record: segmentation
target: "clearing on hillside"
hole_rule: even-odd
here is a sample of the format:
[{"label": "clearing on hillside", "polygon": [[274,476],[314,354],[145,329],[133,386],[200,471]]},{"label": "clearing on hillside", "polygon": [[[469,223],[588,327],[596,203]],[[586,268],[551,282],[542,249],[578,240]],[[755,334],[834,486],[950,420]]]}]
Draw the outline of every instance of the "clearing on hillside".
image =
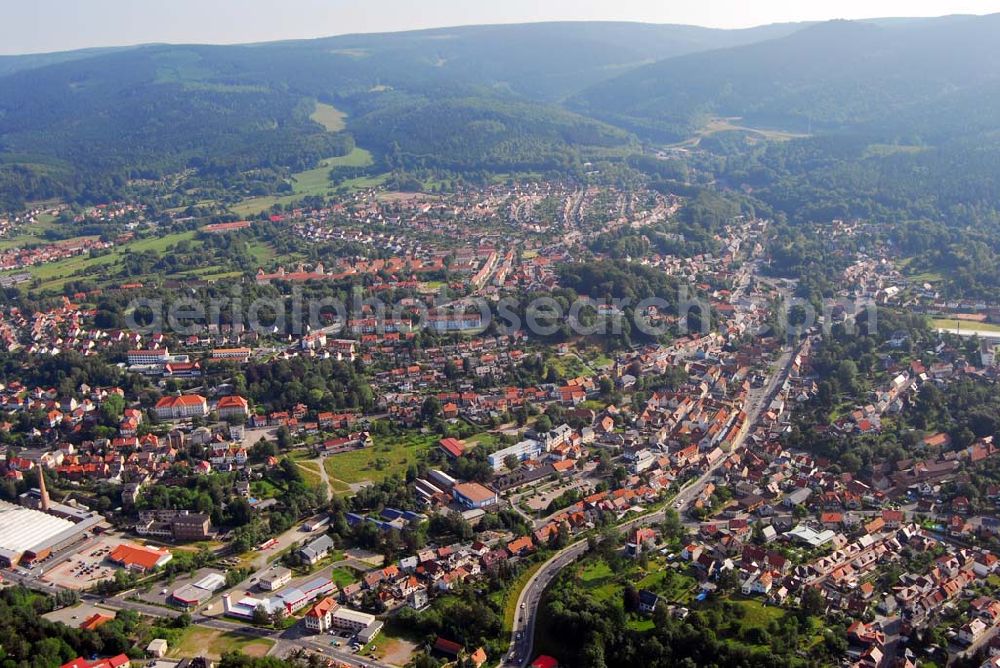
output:
[{"label": "clearing on hillside", "polygon": [[346,127],[345,119],[347,115],[342,112],[331,105],[323,103],[317,103],[313,112],[310,116],[310,119],[322,125],[328,132],[338,132],[342,130]]}]

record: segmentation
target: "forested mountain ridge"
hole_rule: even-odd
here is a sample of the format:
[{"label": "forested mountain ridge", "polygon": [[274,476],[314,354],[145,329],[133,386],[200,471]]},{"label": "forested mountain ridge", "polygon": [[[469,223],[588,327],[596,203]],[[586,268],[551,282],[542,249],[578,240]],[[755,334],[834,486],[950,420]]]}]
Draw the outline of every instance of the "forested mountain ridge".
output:
[{"label": "forested mountain ridge", "polygon": [[[128,177],[155,178],[187,168],[214,179],[256,170],[263,191],[281,186],[289,173],[315,167],[320,159],[349,153],[355,142],[375,153],[376,170],[432,169],[458,173],[558,172],[577,176],[587,161],[624,158],[642,150],[641,142],[672,142],[690,137],[710,118],[735,115],[744,124],[857,140],[914,146],[998,145],[994,112],[1000,100],[1000,15],[770,26],[736,31],[623,23],[559,23],[468,27],[232,46],[154,45],[0,59],[0,206],[13,208],[27,200],[56,196],[93,203],[119,191]],[[346,127],[324,127],[310,117],[318,102],[330,103],[346,114]],[[724,155],[740,148],[739,138],[717,133],[702,147]],[[757,188],[765,187],[758,168],[745,164],[732,175]]]},{"label": "forested mountain ridge", "polygon": [[128,176],[154,177],[187,167],[215,172],[261,168],[295,170],[314,165],[319,158],[341,153],[347,142],[308,119],[317,99],[331,103],[347,113],[378,153],[397,145],[415,161],[464,168],[474,160],[473,150],[504,168],[522,166],[554,168],[576,160],[576,151],[592,137],[599,147],[628,144],[627,134],[551,106],[552,102],[621,71],[663,57],[784,34],[797,28],[791,24],[740,31],[620,23],[574,23],[471,27],[235,46],[161,45],[0,58],[0,118],[0,190],[7,205],[28,199],[55,196],[94,201],[115,190]]},{"label": "forested mountain ridge", "polygon": [[50,65],[84,59],[130,47],[98,47],[59,52],[0,56],[0,77],[20,71],[33,69]]},{"label": "forested mountain ridge", "polygon": [[785,37],[743,46],[681,56],[638,68],[615,79],[599,83],[570,100],[569,107],[660,140],[680,140],[710,116],[739,116],[747,123],[805,132],[864,129],[900,135],[934,132],[946,116],[935,111],[941,104],[960,116],[946,125],[956,132],[962,122],[981,117],[976,105],[995,98],[1000,86],[1000,43],[994,38],[1000,29],[1000,14],[981,17],[946,17],[929,21],[903,22],[867,22],[835,21],[809,26]]}]

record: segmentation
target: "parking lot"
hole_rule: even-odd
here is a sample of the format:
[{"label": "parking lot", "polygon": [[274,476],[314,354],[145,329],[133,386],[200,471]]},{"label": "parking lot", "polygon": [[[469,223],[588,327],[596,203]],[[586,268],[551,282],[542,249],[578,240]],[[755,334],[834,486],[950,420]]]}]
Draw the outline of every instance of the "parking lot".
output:
[{"label": "parking lot", "polygon": [[61,623],[72,628],[77,628],[85,620],[96,613],[100,613],[105,615],[114,616],[114,611],[98,607],[88,603],[80,603],[78,605],[57,610],[44,614],[43,617],[51,621]]},{"label": "parking lot", "polygon": [[109,535],[110,536],[100,536],[86,543],[77,551],[73,553],[64,561],[46,570],[41,580],[61,587],[78,590],[86,589],[101,581],[113,578],[116,567],[106,561],[108,555],[121,541],[121,537]]},{"label": "parking lot", "polygon": [[206,567],[197,571],[193,576],[179,576],[168,582],[155,582],[152,586],[141,588],[135,592],[139,599],[144,602],[156,605],[175,605],[171,600],[172,593],[184,586],[200,581],[207,575],[211,573],[219,573],[218,569]]},{"label": "parking lot", "polygon": [[533,511],[538,512],[542,512],[546,510],[551,502],[561,495],[574,489],[579,489],[582,495],[591,494],[596,483],[593,479],[585,478],[579,478],[568,483],[562,482],[557,485],[546,485],[541,487],[541,491],[534,494],[525,500],[526,505]]}]

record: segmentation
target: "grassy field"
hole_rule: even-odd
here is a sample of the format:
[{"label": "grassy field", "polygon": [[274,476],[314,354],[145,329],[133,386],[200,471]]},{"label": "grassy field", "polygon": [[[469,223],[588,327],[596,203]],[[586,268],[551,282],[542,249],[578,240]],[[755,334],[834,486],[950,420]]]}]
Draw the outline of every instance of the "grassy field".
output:
[{"label": "grassy field", "polygon": [[408,434],[403,436],[374,436],[374,446],[366,448],[329,456],[324,461],[325,470],[337,489],[336,481],[347,485],[360,482],[381,480],[394,474],[403,475],[411,464],[415,464],[424,457],[438,439],[433,435]]},{"label": "grassy field", "polygon": [[331,575],[331,580],[339,587],[343,587],[358,581],[359,579],[356,572],[351,569],[342,567],[339,567],[332,570]]},{"label": "grassy field", "polygon": [[578,357],[574,355],[565,355],[563,356],[553,356],[546,360],[546,364],[555,369],[559,373],[562,378],[574,378],[583,375],[593,375],[595,372]]},{"label": "grassy field", "polygon": [[254,259],[257,264],[261,265],[265,265],[276,257],[276,250],[267,242],[256,240],[248,245],[248,252]]},{"label": "grassy field", "polygon": [[387,175],[349,179],[339,184],[332,183],[329,178],[330,170],[337,167],[356,167],[361,168],[370,166],[374,163],[371,153],[364,149],[356,147],[352,152],[344,156],[333,157],[322,160],[316,168],[292,174],[292,182],[293,194],[282,196],[273,195],[250,198],[230,207],[235,214],[246,216],[255,215],[275,205],[285,206],[307,196],[324,196],[337,187],[345,186],[349,189],[362,189],[379,185],[386,180]]},{"label": "grassy field", "polygon": [[875,143],[869,145],[865,150],[863,154],[863,158],[876,157],[886,157],[898,154],[914,154],[927,151],[930,147],[917,145],[887,144],[881,144]]},{"label": "grassy field", "polygon": [[316,487],[322,484],[321,476],[316,463],[299,461],[296,464],[303,476],[303,478],[306,484],[312,487]]},{"label": "grassy field", "polygon": [[12,248],[35,244],[51,243],[43,237],[46,231],[58,228],[58,224],[55,223],[56,218],[48,214],[40,214],[34,223],[20,227],[17,235],[0,239],[0,250],[6,250]]},{"label": "grassy field", "polygon": [[344,156],[329,158],[323,161],[324,166],[328,169],[336,167],[368,167],[375,163],[370,152],[363,148],[355,147],[352,152]]},{"label": "grassy field", "polygon": [[208,282],[212,282],[227,279],[237,278],[243,275],[243,273],[239,271],[223,271],[216,267],[211,267],[193,273],[193,277]]},{"label": "grassy field", "polygon": [[688,575],[674,573],[665,569],[658,569],[649,573],[635,584],[638,589],[650,589],[661,594],[670,602],[685,604],[690,603],[696,591],[697,582]]},{"label": "grassy field", "polygon": [[919,272],[915,272],[910,266],[915,258],[913,257],[907,257],[897,262],[898,269],[911,280],[918,283],[930,282],[929,283],[939,282],[943,280],[943,275],[938,272],[931,271]]},{"label": "grassy field", "polygon": [[235,633],[195,626],[191,626],[185,633],[177,645],[169,650],[170,655],[176,657],[191,657],[204,656],[218,660],[225,653],[231,651],[238,651],[252,657],[264,657],[274,644],[272,640],[264,638],[254,638]]},{"label": "grassy field", "polygon": [[615,581],[615,574],[607,563],[602,560],[588,562],[579,575],[583,586],[596,599],[602,601],[609,600],[617,595],[622,589],[621,585]]},{"label": "grassy field", "polygon": [[955,319],[938,318],[931,320],[931,326],[935,328],[961,329],[966,330],[976,330],[992,332],[1000,332],[1000,325],[989,323],[984,323]]},{"label": "grassy field", "polygon": [[349,190],[364,190],[370,188],[374,188],[382,185],[389,179],[389,174],[381,174],[373,176],[362,176],[346,180],[339,185]]},{"label": "grassy field", "polygon": [[[280,495],[282,490],[270,481],[265,479],[261,480],[251,482],[251,485],[252,492],[256,498],[275,498]],[[318,477],[318,474],[314,474]]]},{"label": "grassy field", "polygon": [[739,124],[740,117],[711,118],[693,137],[673,145],[677,147],[690,147],[697,146],[703,138],[721,132],[740,131],[752,134],[764,140],[773,141],[783,141],[810,136],[805,134],[790,132],[778,129],[755,128]]},{"label": "grassy field", "polygon": [[159,237],[152,237],[133,241],[113,249],[104,255],[93,257],[85,254],[59,261],[36,266],[28,269],[31,274],[42,281],[41,289],[60,289],[68,280],[86,276],[90,272],[119,262],[130,252],[152,251],[162,253],[169,247],[181,241],[193,241],[196,233],[192,230]]},{"label": "grassy field", "polygon": [[346,127],[345,119],[347,115],[331,105],[323,103],[317,103],[314,112],[310,115],[310,119],[320,124],[329,132],[339,132]]},{"label": "grassy field", "polygon": [[776,606],[766,606],[759,600],[739,597],[735,597],[729,600],[743,609],[743,615],[740,620],[740,625],[742,629],[752,628],[767,629],[772,621],[780,620],[786,613],[784,609]]},{"label": "grassy field", "polygon": [[493,447],[499,445],[499,437],[495,434],[488,432],[482,432],[463,440],[467,447],[479,447],[477,446]]}]

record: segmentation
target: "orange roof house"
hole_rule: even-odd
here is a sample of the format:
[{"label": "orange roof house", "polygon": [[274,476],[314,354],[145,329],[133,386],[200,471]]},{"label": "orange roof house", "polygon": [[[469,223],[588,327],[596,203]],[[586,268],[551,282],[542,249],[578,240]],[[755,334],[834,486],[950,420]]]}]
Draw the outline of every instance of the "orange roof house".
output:
[{"label": "orange roof house", "polygon": [[464,455],[464,446],[462,442],[454,438],[448,438],[440,439],[439,444],[440,448],[449,456],[453,458],[457,458]]},{"label": "orange roof house", "polygon": [[115,619],[115,616],[107,615],[100,613],[95,613],[84,620],[79,626],[80,629],[85,630],[95,630],[106,623]]}]

